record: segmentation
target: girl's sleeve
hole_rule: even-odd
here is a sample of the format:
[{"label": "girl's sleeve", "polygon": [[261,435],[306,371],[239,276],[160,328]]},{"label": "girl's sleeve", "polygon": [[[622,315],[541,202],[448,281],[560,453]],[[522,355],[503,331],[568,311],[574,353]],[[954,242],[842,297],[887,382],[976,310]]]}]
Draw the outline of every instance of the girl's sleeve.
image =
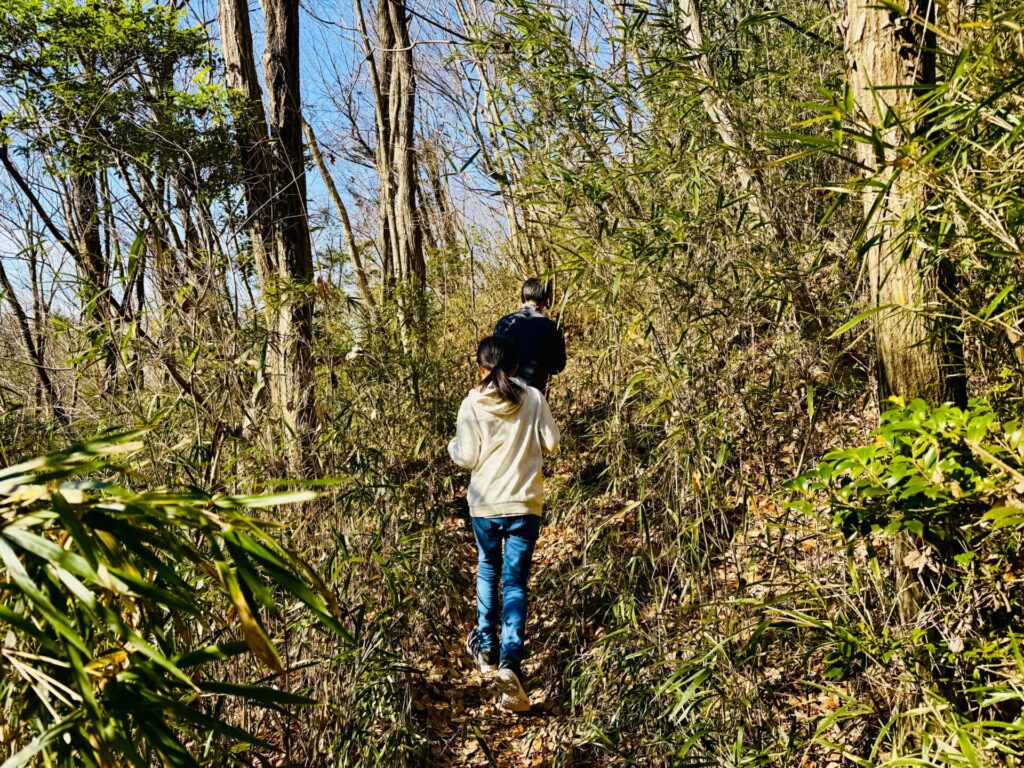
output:
[{"label": "girl's sleeve", "polygon": [[560,433],[551,413],[549,406],[544,396],[540,395],[541,402],[540,413],[539,433],[541,442],[542,450],[545,455],[552,455],[558,452],[560,441]]},{"label": "girl's sleeve", "polygon": [[478,424],[467,401],[463,401],[458,413],[455,438],[451,440],[448,446],[448,452],[453,461],[460,466],[471,470],[475,468],[479,460],[481,444],[481,437]]}]

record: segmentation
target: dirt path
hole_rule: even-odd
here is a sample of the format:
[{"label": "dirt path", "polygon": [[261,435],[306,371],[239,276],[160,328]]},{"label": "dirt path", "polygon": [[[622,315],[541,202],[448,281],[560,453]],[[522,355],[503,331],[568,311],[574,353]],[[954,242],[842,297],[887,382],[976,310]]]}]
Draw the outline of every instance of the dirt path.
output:
[{"label": "dirt path", "polygon": [[[572,541],[575,537],[564,526],[546,525],[542,529],[535,553],[531,586],[528,640],[531,656],[524,665],[532,707],[528,713],[517,715],[499,708],[491,674],[484,676],[472,665],[463,647],[464,637],[470,626],[451,626],[436,629],[445,639],[432,658],[417,660],[425,675],[413,704],[420,716],[425,717],[432,737],[431,760],[433,765],[514,768],[551,765],[557,755],[564,757],[569,746],[566,742],[565,698],[559,690],[560,676],[552,650],[559,643],[550,641],[558,630],[556,597],[547,593],[545,571],[564,567],[575,551]],[[452,519],[438,526],[437,536],[458,543],[465,574],[475,576],[476,564],[475,550],[462,520]],[[471,602],[475,595],[467,593],[466,600]]]}]

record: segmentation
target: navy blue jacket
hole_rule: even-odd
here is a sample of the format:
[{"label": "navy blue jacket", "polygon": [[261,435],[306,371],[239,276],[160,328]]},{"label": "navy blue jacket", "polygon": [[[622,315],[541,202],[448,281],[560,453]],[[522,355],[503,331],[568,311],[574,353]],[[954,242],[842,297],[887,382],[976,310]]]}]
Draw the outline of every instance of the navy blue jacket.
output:
[{"label": "navy blue jacket", "polygon": [[515,347],[518,361],[517,377],[544,393],[550,377],[563,371],[567,362],[563,333],[555,322],[544,315],[533,304],[526,304],[519,310],[500,319],[495,328],[495,335],[504,337],[511,341]]}]

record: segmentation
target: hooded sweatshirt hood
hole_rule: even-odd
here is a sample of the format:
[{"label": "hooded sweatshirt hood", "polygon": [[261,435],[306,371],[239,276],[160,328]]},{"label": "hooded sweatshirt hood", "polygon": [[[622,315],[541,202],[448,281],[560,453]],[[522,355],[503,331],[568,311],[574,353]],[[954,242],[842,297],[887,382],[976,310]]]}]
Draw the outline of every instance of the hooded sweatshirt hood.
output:
[{"label": "hooded sweatshirt hood", "polygon": [[527,397],[526,385],[517,379],[511,379],[522,391],[520,402],[512,402],[505,399],[494,385],[489,385],[482,390],[478,387],[473,389],[469,395],[475,406],[491,415],[504,418],[513,416],[520,410]]}]

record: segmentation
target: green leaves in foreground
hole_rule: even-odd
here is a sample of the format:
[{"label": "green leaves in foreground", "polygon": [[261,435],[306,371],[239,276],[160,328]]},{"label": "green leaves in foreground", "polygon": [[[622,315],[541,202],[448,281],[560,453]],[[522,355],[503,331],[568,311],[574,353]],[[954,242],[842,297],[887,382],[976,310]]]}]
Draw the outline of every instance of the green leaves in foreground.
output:
[{"label": "green leaves in foreground", "polygon": [[[314,572],[270,534],[274,524],[244,515],[243,509],[262,505],[261,499],[129,490],[109,480],[125,473],[110,462],[138,451],[140,432],[115,436],[0,471],[0,631],[5,637],[0,653],[0,741],[11,747],[0,768],[34,764],[108,766],[246,764],[240,745],[268,746],[261,737],[234,724],[237,704],[274,709],[310,701],[286,690],[285,666],[262,616],[278,614],[278,600],[298,601],[326,629],[347,638],[336,601]],[[309,493],[267,498],[268,504],[309,500]],[[245,661],[228,681],[226,661],[236,657]],[[255,673],[281,683],[240,683]]]}]

